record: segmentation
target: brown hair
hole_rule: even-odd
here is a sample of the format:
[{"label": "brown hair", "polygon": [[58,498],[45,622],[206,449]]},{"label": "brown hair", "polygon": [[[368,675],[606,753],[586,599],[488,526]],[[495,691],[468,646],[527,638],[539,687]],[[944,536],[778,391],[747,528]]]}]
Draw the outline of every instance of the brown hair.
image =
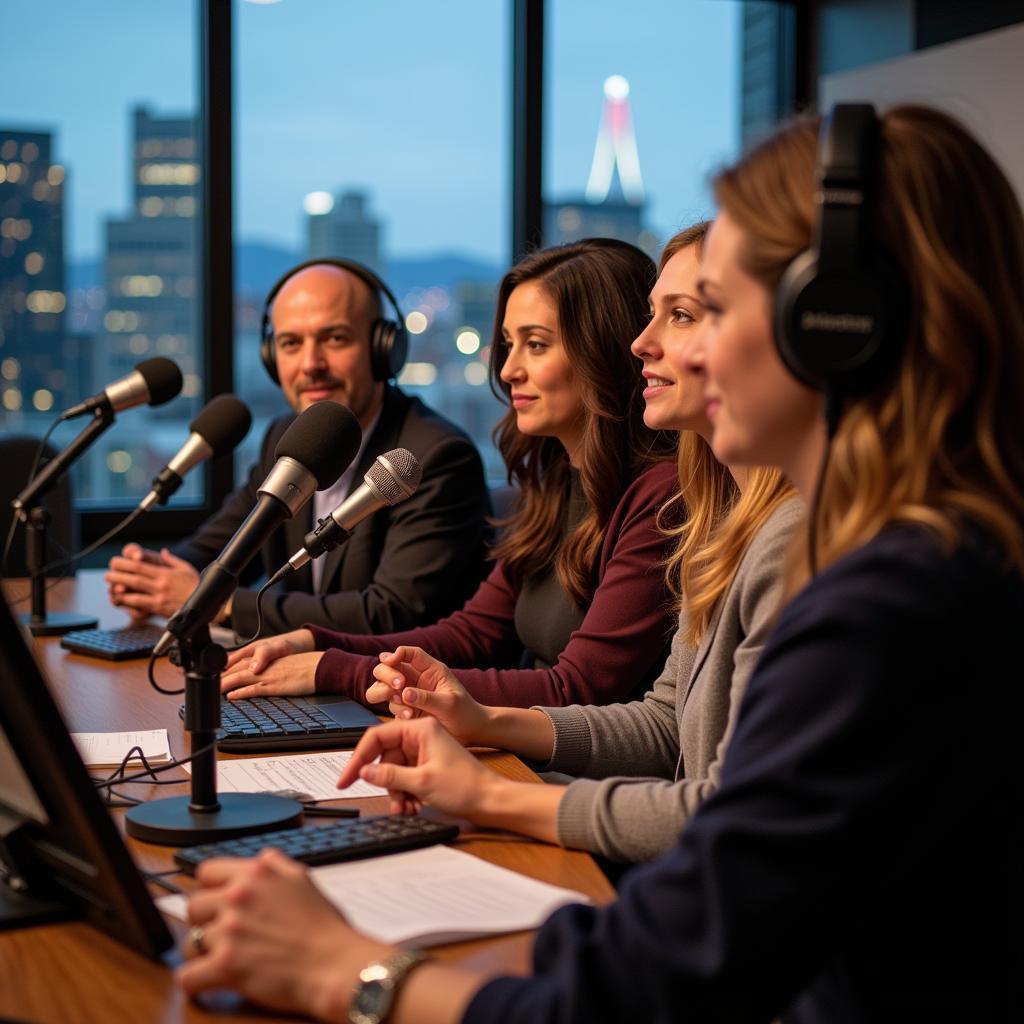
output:
[{"label": "brown hair", "polygon": [[[686,613],[684,639],[696,647],[710,625],[717,604],[729,586],[752,539],[778,506],[795,492],[779,470],[760,468],[751,471],[742,495],[730,471],[715,458],[708,443],[694,431],[681,432],[678,459],[680,489],[658,516],[660,529],[677,542],[666,563],[666,582]],[[659,261],[659,275],[675,254],[695,245],[700,256],[711,223],[706,220],[676,233],[665,245]],[[668,525],[670,515],[681,521],[678,525]]]},{"label": "brown hair", "polygon": [[[913,522],[933,528],[951,547],[961,536],[960,520],[975,519],[994,533],[1013,565],[1024,570],[1024,417],[1021,412],[1024,383],[1024,219],[1010,184],[991,157],[953,117],[921,106],[900,106],[883,116],[875,195],[885,196],[875,210],[869,232],[899,265],[908,283],[910,312],[904,350],[891,382],[845,408],[819,495],[818,565],[825,565],[867,542],[889,522]],[[719,204],[746,234],[741,257],[745,270],[769,289],[775,288],[787,264],[810,243],[813,221],[818,120],[796,121],[759,146],[715,181]],[[805,555],[794,566],[791,590],[808,577]]]},{"label": "brown hair", "polygon": [[675,435],[651,431],[643,425],[643,403],[637,367],[628,347],[644,326],[655,270],[652,260],[633,245],[609,239],[589,239],[529,254],[503,278],[499,290],[490,361],[492,389],[508,403],[510,388],[499,377],[506,358],[502,328],[509,296],[523,282],[537,281],[557,309],[559,336],[571,363],[584,408],[584,427],[577,459],[588,512],[567,538],[561,538],[569,497],[569,455],[556,438],[527,436],[518,430],[512,407],[494,429],[495,443],[506,462],[509,482],[520,486],[516,506],[493,553],[514,586],[554,565],[560,584],[579,606],[587,605],[596,587],[595,565],[604,530],[619,500],[636,475],[650,462],[669,457],[675,449]]}]

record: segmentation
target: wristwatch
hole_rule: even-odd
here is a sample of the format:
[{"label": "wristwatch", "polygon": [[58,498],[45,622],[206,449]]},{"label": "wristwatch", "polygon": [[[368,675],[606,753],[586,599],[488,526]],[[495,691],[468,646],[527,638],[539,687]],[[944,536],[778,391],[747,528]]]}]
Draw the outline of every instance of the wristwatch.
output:
[{"label": "wristwatch", "polygon": [[416,950],[398,952],[385,959],[373,962],[360,972],[354,990],[348,1016],[349,1024],[382,1024],[391,1010],[398,989],[410,971],[428,958],[424,952]]}]

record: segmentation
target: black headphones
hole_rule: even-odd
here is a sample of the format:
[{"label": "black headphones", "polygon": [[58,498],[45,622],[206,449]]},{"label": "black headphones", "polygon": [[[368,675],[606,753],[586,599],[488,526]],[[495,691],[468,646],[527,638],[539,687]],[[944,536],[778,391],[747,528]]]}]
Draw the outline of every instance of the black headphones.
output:
[{"label": "black headphones", "polygon": [[355,261],[338,258],[318,258],[306,261],[292,268],[273,285],[266,298],[261,319],[260,338],[260,356],[262,364],[275,384],[280,384],[277,368],[271,312],[273,301],[281,289],[291,278],[304,269],[320,265],[333,266],[349,272],[363,281],[378,295],[388,299],[395,313],[395,319],[380,317],[375,320],[370,329],[370,358],[374,381],[387,381],[397,377],[405,363],[408,350],[408,336],[403,315],[393,294],[386,284],[369,268]]},{"label": "black headphones", "polygon": [[844,398],[871,391],[894,365],[903,347],[908,298],[905,281],[891,259],[870,241],[871,204],[880,137],[879,122],[872,104],[838,104],[822,122],[819,140],[816,203],[818,212],[811,248],[797,256],[787,268],[776,291],[774,306],[774,338],[783,363],[802,382],[825,393],[827,402],[837,409]]}]

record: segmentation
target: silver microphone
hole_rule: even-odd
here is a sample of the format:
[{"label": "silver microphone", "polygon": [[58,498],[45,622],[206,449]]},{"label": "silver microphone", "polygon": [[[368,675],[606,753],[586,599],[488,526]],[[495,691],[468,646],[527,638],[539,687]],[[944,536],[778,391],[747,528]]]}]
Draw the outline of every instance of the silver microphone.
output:
[{"label": "silver microphone", "polygon": [[379,456],[370,468],[360,485],[304,538],[303,546],[287,561],[292,570],[298,570],[312,559],[335,548],[348,539],[356,525],[383,507],[391,506],[411,496],[416,490],[422,478],[422,467],[416,458],[406,449],[398,448]]}]

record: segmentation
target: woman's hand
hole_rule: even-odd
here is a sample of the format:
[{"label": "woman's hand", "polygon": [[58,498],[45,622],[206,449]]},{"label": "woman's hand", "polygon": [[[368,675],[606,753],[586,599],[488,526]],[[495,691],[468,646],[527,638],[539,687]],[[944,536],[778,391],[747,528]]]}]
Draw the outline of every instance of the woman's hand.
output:
[{"label": "woman's hand", "polygon": [[307,629],[299,629],[272,637],[255,641],[229,653],[225,675],[229,674],[238,667],[247,668],[254,672],[259,673],[276,660],[291,655],[315,651],[315,642],[312,632]]},{"label": "woman's hand", "polygon": [[193,928],[184,951],[189,961],[176,972],[178,982],[190,995],[221,987],[236,990],[250,1000],[288,1014],[300,1013],[320,1019],[344,1019],[358,972],[369,963],[395,951],[354,931],[311,882],[305,869],[276,850],[266,850],[253,860],[219,858],[201,864],[196,874],[202,888],[195,891],[188,903],[188,919]]},{"label": "woman's hand", "polygon": [[229,667],[221,677],[221,692],[229,695],[229,699],[237,699],[272,696],[292,696],[313,694],[315,690],[315,680],[317,667],[324,652],[314,652],[281,656],[258,671],[252,668],[250,663],[239,663],[233,668]]},{"label": "woman's hand", "polygon": [[469,694],[447,666],[428,655],[421,648],[404,646],[391,653],[382,653],[373,674],[376,681],[367,691],[366,700],[371,703],[389,702],[389,710],[398,720],[410,720],[424,714],[437,719],[451,735],[464,745],[483,744],[488,717],[487,710]]},{"label": "woman's hand", "polygon": [[417,813],[425,803],[451,815],[472,820],[487,807],[501,804],[495,796],[504,780],[484,766],[461,746],[433,718],[421,718],[410,721],[395,721],[369,729],[361,739],[338,781],[338,789],[345,789],[360,778],[389,791],[391,813]]}]

